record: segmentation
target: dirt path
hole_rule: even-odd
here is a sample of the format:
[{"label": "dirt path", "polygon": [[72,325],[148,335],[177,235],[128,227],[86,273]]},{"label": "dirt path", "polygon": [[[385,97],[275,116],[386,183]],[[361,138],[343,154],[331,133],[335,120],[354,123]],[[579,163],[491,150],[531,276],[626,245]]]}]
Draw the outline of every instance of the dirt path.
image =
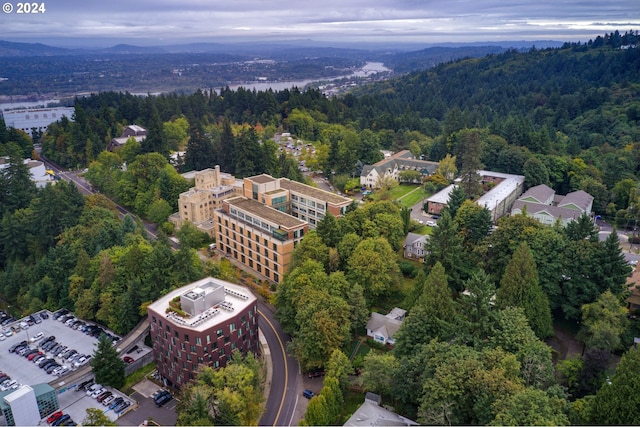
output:
[{"label": "dirt path", "polygon": [[554,336],[546,340],[547,344],[553,348],[556,352],[554,355],[554,362],[565,359],[569,356],[575,354],[582,355],[583,347],[582,342],[576,340],[574,335],[565,328],[559,325],[554,325]]}]

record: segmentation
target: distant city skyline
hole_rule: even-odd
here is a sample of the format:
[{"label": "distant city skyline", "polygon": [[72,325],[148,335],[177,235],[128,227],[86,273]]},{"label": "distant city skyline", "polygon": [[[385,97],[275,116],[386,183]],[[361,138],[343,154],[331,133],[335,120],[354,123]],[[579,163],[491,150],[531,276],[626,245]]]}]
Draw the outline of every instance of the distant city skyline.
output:
[{"label": "distant city skyline", "polygon": [[[98,42],[104,46],[120,43],[144,45],[160,45],[198,42],[275,41],[310,39],[317,41],[349,43],[422,43],[426,44],[518,40],[586,41],[606,32],[640,30],[640,3],[636,0],[597,1],[591,0],[539,0],[535,2],[518,0],[308,0],[304,2],[251,0],[218,1],[206,0],[169,1],[165,0],[113,0],[102,2],[71,0],[43,0],[46,12],[36,14],[17,14],[17,1],[4,1],[3,11],[0,15],[0,39],[58,45],[78,46]],[[7,3],[12,11],[7,14]]]}]

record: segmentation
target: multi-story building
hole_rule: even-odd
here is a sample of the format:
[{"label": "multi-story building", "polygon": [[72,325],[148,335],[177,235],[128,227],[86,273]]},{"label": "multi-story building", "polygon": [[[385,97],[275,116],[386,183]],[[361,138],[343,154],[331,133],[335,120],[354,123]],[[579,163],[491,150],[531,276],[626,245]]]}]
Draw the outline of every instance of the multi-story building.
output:
[{"label": "multi-story building", "polygon": [[265,174],[244,178],[244,196],[287,213],[308,223],[313,228],[328,212],[337,217],[344,215],[349,205],[353,202],[350,198],[342,196],[285,178],[277,179]]},{"label": "multi-story building", "polygon": [[225,254],[272,281],[278,283],[288,268],[294,248],[310,228],[314,227],[328,212],[337,217],[344,215],[348,206],[352,203],[352,199],[283,178],[274,178],[269,175],[263,174],[244,179],[244,196],[224,200],[221,209],[215,211],[215,220],[217,249]]},{"label": "multi-story building", "polygon": [[200,366],[206,365],[215,368],[223,367],[231,359],[233,351],[239,351],[244,355],[258,352],[258,316],[257,299],[247,288],[211,277],[207,277],[184,287],[174,290],[148,306],[148,316],[154,356],[158,372],[168,385],[179,388],[194,378]]},{"label": "multi-story building", "polygon": [[178,206],[179,210],[177,214],[173,214],[169,219],[178,227],[182,226],[185,222],[189,222],[196,226],[199,230],[207,233],[213,237],[215,232],[214,227],[214,211],[221,208],[223,200],[243,194],[243,181],[236,181],[232,175],[226,173],[222,173],[219,166],[215,166],[214,170],[210,168],[200,171],[194,173],[195,186],[179,195]]},{"label": "multi-story building", "polygon": [[399,180],[400,172],[409,170],[418,171],[422,178],[434,174],[440,163],[416,159],[409,150],[402,150],[376,163],[372,165],[364,165],[360,177],[360,185],[370,189],[378,186],[380,177],[388,176],[392,177],[396,180]]},{"label": "multi-story building", "polygon": [[[481,178],[483,186],[487,186],[489,190],[479,197],[475,202],[482,207],[487,208],[491,216],[492,221],[495,222],[501,217],[508,213],[516,200],[522,193],[524,188],[524,176],[482,170],[477,171]],[[453,190],[456,184],[452,184],[431,196],[427,200],[427,212],[433,214],[439,214],[443,208],[447,206],[450,194]]]},{"label": "multi-story building", "polygon": [[[216,233],[217,249],[263,276],[277,283],[281,280],[282,276],[287,270],[294,248],[307,232],[309,225],[304,221],[275,208],[246,197],[236,197],[224,201],[222,209],[216,211]],[[279,189],[276,196],[272,198],[284,197]]]}]

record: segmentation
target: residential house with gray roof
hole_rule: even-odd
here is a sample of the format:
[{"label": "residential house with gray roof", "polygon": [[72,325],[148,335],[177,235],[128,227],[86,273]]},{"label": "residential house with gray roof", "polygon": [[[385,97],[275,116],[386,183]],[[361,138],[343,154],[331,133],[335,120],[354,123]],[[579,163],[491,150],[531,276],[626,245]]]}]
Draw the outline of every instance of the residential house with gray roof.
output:
[{"label": "residential house with gray roof", "polygon": [[555,190],[543,184],[528,189],[514,204],[511,211],[511,215],[521,214],[526,212],[527,216],[533,217],[540,222],[547,225],[553,225],[558,221],[564,227],[570,222],[575,221],[583,214],[591,215],[594,197],[589,194],[581,190],[569,193],[564,196],[555,194]]},{"label": "residential house with gray roof", "polygon": [[391,345],[395,344],[394,335],[399,329],[406,315],[406,310],[395,308],[386,315],[374,312],[371,315],[370,319],[366,325],[367,335],[372,338],[378,343]]},{"label": "residential house with gray roof", "polygon": [[416,159],[409,150],[403,150],[372,165],[364,165],[361,172],[360,179],[360,185],[370,189],[377,187],[378,179],[382,176],[391,176],[398,181],[400,172],[408,170],[418,171],[423,177],[431,175],[435,172],[440,163]]}]

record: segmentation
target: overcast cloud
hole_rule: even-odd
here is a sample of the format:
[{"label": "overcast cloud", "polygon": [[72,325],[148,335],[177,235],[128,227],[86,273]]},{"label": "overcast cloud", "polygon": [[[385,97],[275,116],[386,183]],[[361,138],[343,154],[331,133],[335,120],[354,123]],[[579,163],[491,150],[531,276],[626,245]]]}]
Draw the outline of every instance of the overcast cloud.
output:
[{"label": "overcast cloud", "polygon": [[49,40],[64,38],[83,40],[99,38],[143,44],[164,44],[203,41],[312,39],[322,41],[412,42],[426,43],[553,39],[567,41],[586,40],[613,30],[640,30],[640,0],[632,0],[363,0],[186,0],[45,0],[45,14],[16,14],[17,1],[1,0],[13,4],[13,13],[0,13],[0,39],[39,41],[45,43]]}]

